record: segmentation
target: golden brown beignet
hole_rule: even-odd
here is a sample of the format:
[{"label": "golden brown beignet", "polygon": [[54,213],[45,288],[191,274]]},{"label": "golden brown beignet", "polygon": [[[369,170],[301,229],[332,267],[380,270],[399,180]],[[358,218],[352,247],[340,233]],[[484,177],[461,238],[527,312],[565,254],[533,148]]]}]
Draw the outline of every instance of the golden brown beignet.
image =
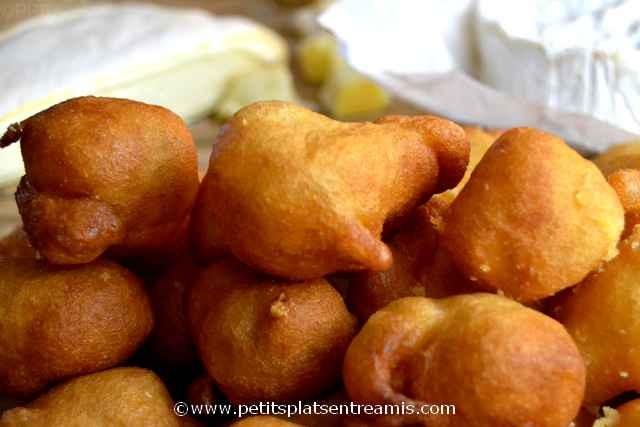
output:
[{"label": "golden brown beignet", "polygon": [[222,391],[232,402],[243,403],[262,401],[277,401],[300,400],[313,397],[337,383],[344,354],[348,345],[356,330],[356,320],[347,310],[339,293],[323,279],[297,283],[286,283],[259,276],[237,261],[226,259],[213,264],[204,270],[188,294],[187,311],[192,333],[202,361],[207,371]]},{"label": "golden brown beignet", "polygon": [[116,256],[139,256],[171,247],[194,202],[198,186],[196,150],[190,133],[182,119],[165,108],[123,99],[83,97],[65,101],[12,126],[0,141],[0,147],[20,140],[26,172],[18,188],[16,198],[25,229],[33,245],[48,261],[58,264],[78,264],[92,261],[108,250]]},{"label": "golden brown beignet", "polygon": [[147,348],[154,367],[167,371],[172,371],[191,368],[198,363],[198,356],[189,331],[185,310],[187,290],[196,279],[198,271],[196,264],[186,255],[176,262],[150,289],[150,297],[154,313],[155,325],[148,339]]},{"label": "golden brown beignet", "polygon": [[402,120],[392,118],[380,123],[342,123],[295,105],[282,102],[259,102],[244,108],[234,115],[221,131],[214,145],[207,174],[202,183],[193,216],[192,239],[200,256],[208,260],[228,251],[245,263],[263,272],[290,279],[316,278],[336,271],[385,270],[393,263],[389,249],[380,239],[384,226],[395,225],[434,193],[457,183],[464,173],[469,150],[464,131],[451,121],[427,116]]},{"label": "golden brown beignet", "polygon": [[640,169],[640,141],[632,141],[629,142],[613,146],[603,153],[594,158],[594,162],[599,168],[605,176],[606,176],[620,169],[628,169],[626,168]]},{"label": "golden brown beignet", "polygon": [[173,403],[162,381],[151,371],[139,368],[115,368],[106,371],[78,377],[57,386],[27,405],[9,410],[3,413],[0,422],[0,427],[112,427],[116,426],[139,427],[181,427],[180,420],[175,416],[172,408]]},{"label": "golden brown beignet", "polygon": [[27,235],[22,227],[16,227],[11,233],[0,238],[0,261],[8,259],[21,258],[29,258],[34,259],[38,254],[30,243]]},{"label": "golden brown beignet", "polygon": [[390,425],[427,425],[431,427],[505,427],[520,426],[557,427],[568,426],[578,413],[584,392],[585,367],[577,348],[561,324],[542,314],[504,297],[488,294],[469,294],[437,300],[418,297],[409,297],[397,300],[371,316],[349,347],[345,358],[343,376],[347,392],[354,401],[372,403],[442,403],[456,405],[455,414],[419,418],[409,416],[404,419],[382,418]]},{"label": "golden brown beignet", "polygon": [[607,176],[608,182],[614,188],[620,199],[625,212],[625,229],[623,233],[623,237],[630,235],[634,227],[640,223],[640,170],[634,169],[621,169]]},{"label": "golden brown beignet", "polygon": [[72,376],[94,372],[114,366],[128,359],[142,343],[152,328],[153,320],[149,299],[140,280],[127,270],[112,262],[100,260],[82,266],[66,267],[55,267],[33,259],[14,259],[0,262],[0,394],[18,397],[30,397],[54,383]]},{"label": "golden brown beignet", "polygon": [[448,254],[440,244],[440,229],[442,225],[442,217],[449,205],[445,198],[434,197],[424,205],[416,209],[410,220],[388,243],[393,255],[394,265],[385,272],[365,272],[353,274],[348,287],[348,299],[349,305],[360,320],[365,321],[372,314],[396,299],[409,296],[421,296],[440,298],[460,293],[467,293],[473,291],[473,283],[467,280],[454,266]]},{"label": "golden brown beignet", "polygon": [[619,255],[592,274],[569,294],[558,311],[557,317],[565,326],[576,342],[582,353],[587,365],[587,384],[584,402],[588,405],[599,405],[626,391],[640,391],[640,357],[637,356],[640,351],[640,265],[640,229],[637,228],[619,247]]},{"label": "golden brown beignet", "polygon": [[516,299],[527,302],[541,299],[579,282],[602,261],[615,256],[617,244],[624,225],[624,212],[616,194],[593,163],[583,158],[560,139],[540,131],[527,128],[517,128],[504,133],[490,148],[472,173],[469,181],[452,204],[446,216],[443,243],[455,263],[469,278],[488,290],[499,290]]}]

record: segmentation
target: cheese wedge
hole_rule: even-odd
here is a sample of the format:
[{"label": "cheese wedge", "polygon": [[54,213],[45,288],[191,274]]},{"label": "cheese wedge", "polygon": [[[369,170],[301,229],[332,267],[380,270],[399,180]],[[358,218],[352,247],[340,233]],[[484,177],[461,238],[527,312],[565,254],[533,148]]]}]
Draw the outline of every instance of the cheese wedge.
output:
[{"label": "cheese wedge", "polygon": [[[0,86],[4,89],[0,101],[0,133],[4,131],[9,125],[68,98],[85,95],[122,97],[165,106],[180,115],[189,122],[215,112],[229,82],[236,76],[259,73],[263,69],[288,62],[288,53],[285,41],[272,31],[244,18],[214,16],[204,11],[136,4],[94,6],[31,19],[0,35],[0,57],[4,58],[0,73]],[[15,180],[24,173],[18,144],[0,150],[0,184]],[[288,92],[281,97],[290,97]]]}]

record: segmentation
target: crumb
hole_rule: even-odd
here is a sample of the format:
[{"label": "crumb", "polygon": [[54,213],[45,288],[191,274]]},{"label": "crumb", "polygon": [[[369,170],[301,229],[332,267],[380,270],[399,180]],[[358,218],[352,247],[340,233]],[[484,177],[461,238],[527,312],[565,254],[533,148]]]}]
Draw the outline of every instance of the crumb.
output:
[{"label": "crumb", "polygon": [[278,297],[270,306],[270,313],[272,317],[277,318],[281,318],[286,316],[288,312],[288,308],[286,304],[287,300],[287,295],[283,291]]},{"label": "crumb", "polygon": [[594,422],[593,427],[614,427],[620,422],[620,417],[618,411],[612,408],[608,407],[603,407],[603,417],[599,418]]}]

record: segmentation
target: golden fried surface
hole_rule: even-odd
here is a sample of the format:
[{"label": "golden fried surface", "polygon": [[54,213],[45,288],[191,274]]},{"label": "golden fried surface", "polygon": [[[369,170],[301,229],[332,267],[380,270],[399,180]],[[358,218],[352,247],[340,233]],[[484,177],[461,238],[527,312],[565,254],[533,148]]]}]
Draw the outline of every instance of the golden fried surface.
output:
[{"label": "golden fried surface", "polygon": [[178,418],[174,415],[172,408],[173,403],[165,387],[158,377],[150,371],[138,368],[116,368],[105,371],[79,377],[59,385],[25,406],[6,411],[0,419],[0,427],[113,427],[117,426],[138,427],[177,427],[181,425]]},{"label": "golden fried surface", "polygon": [[619,419],[618,424],[614,427],[636,427],[640,426],[640,399],[635,399],[617,408]]},{"label": "golden fried surface", "polygon": [[434,197],[424,205],[416,209],[410,220],[388,243],[393,255],[394,265],[385,272],[364,272],[354,274],[350,281],[348,289],[348,299],[349,305],[357,316],[364,321],[372,314],[396,299],[409,296],[421,296],[440,298],[460,293],[470,292],[473,288],[473,282],[468,281],[454,266],[448,254],[440,244],[440,229],[442,225],[442,217],[448,207],[448,202],[443,198]]},{"label": "golden fried surface", "polygon": [[149,300],[141,282],[127,270],[109,261],[97,261],[86,265],[70,267],[55,267],[33,259],[14,259],[0,262],[0,394],[18,397],[29,397],[58,381],[71,376],[89,373],[114,366],[128,359],[141,344],[152,328],[153,319]]},{"label": "golden fried surface", "polygon": [[139,256],[171,247],[194,202],[198,186],[196,151],[189,130],[179,117],[164,108],[123,99],[82,97],[60,103],[12,127],[0,142],[0,146],[9,144],[19,139],[26,171],[16,195],[19,210],[31,242],[46,259],[55,264],[78,264],[92,261],[108,250],[116,256]]},{"label": "golden fried surface", "polygon": [[343,357],[347,347],[356,330],[356,320],[347,310],[340,294],[323,279],[297,283],[284,283],[261,277],[236,261],[222,260],[208,267],[189,291],[187,310],[193,336],[206,369],[225,395],[233,402],[280,401],[312,398],[338,382]]},{"label": "golden fried surface", "polygon": [[373,315],[350,345],[345,358],[343,376],[346,389],[350,397],[356,401],[373,403],[436,402],[456,405],[455,415],[440,415],[411,421],[432,427],[487,427],[526,426],[552,427],[568,426],[577,414],[583,397],[585,370],[581,356],[571,338],[559,323],[544,315],[506,298],[489,294],[468,294],[439,300],[416,297],[408,297],[395,301]]},{"label": "golden fried surface", "polygon": [[0,261],[8,259],[21,258],[34,258],[38,255],[30,243],[27,235],[22,227],[16,227],[12,232],[5,236],[0,238]]},{"label": "golden fried surface", "polygon": [[626,143],[617,145],[610,148],[606,151],[595,158],[594,162],[604,174],[606,176],[620,169],[628,169],[626,168],[640,169],[640,141],[632,141]]},{"label": "golden fried surface", "polygon": [[620,199],[625,212],[625,229],[623,233],[623,237],[630,235],[634,227],[640,223],[640,170],[636,169],[621,169],[614,172],[607,177],[609,184],[614,188]]},{"label": "golden fried surface", "polygon": [[624,225],[624,212],[616,194],[593,163],[583,158],[558,138],[535,129],[520,128],[507,131],[490,148],[472,173],[469,181],[452,204],[446,217],[443,243],[455,263],[468,277],[487,289],[504,291],[508,295],[522,301],[534,301],[553,294],[580,281],[602,261],[615,255],[615,249]]},{"label": "golden fried surface", "polygon": [[370,269],[376,271],[386,270],[392,263],[391,250],[379,239],[384,226],[395,225],[415,207],[437,191],[456,184],[464,172],[468,156],[468,145],[463,130],[447,120],[430,117],[390,118],[377,123],[341,123],[292,104],[280,102],[260,102],[242,109],[232,117],[217,138],[193,214],[192,238],[201,258],[212,258],[227,250],[247,264],[267,273],[291,279],[316,278],[332,272]]},{"label": "golden fried surface", "polygon": [[471,127],[465,126],[463,128],[466,134],[470,144],[470,150],[469,161],[464,176],[455,187],[442,193],[435,195],[434,198],[440,198],[450,202],[457,196],[468,181],[471,174],[486,152],[493,143],[503,132],[501,131],[490,131],[477,127]]},{"label": "golden fried surface", "polygon": [[197,267],[191,259],[185,256],[176,262],[150,289],[150,296],[154,314],[155,324],[147,343],[149,355],[152,359],[154,367],[164,370],[188,369],[197,363],[198,359],[197,353],[191,338],[185,313],[185,306],[186,292],[197,276]]},{"label": "golden fried surface", "polygon": [[640,229],[636,229],[631,236],[621,243],[618,256],[591,275],[568,296],[561,307],[557,316],[573,337],[582,353],[587,365],[587,385],[585,399],[586,405],[599,405],[625,391],[640,391],[640,358],[636,355],[640,349],[640,284]]},{"label": "golden fried surface", "polygon": [[302,425],[283,420],[279,418],[268,416],[256,416],[252,417],[246,418],[236,422],[231,425],[233,427],[302,427]]}]

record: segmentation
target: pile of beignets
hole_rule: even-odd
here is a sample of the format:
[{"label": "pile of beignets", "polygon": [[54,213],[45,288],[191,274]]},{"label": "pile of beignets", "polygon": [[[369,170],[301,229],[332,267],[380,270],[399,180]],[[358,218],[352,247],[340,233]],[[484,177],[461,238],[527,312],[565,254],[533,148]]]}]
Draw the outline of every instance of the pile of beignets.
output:
[{"label": "pile of beignets", "polygon": [[[0,426],[304,426],[560,427],[596,425],[637,426],[640,418],[640,226],[640,150],[617,148],[591,162],[554,135],[526,127],[497,132],[462,126],[435,116],[390,116],[368,123],[342,123],[287,102],[259,102],[239,110],[224,126],[214,142],[207,174],[199,182],[195,144],[183,120],[164,108],[123,99],[84,97],[68,100],[11,126],[0,140],[0,147],[20,141],[26,172],[15,194],[23,225],[0,241],[0,394],[19,402],[1,415]],[[239,420],[227,416],[179,417],[172,408],[176,400],[196,404],[316,401],[338,403],[455,405],[455,414],[300,416],[290,419],[263,415]]]}]

